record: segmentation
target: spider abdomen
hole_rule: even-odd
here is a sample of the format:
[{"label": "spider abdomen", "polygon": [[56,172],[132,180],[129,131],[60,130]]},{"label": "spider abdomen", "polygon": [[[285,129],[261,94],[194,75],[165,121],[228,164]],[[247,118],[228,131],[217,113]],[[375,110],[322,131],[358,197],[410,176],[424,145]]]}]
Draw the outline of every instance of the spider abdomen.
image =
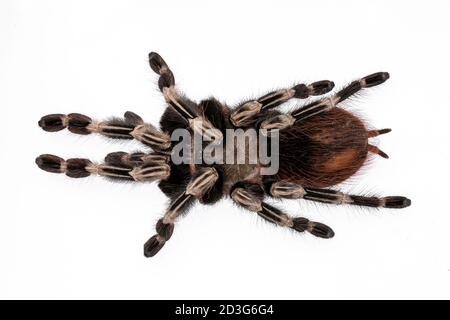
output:
[{"label": "spider abdomen", "polygon": [[357,172],[363,165],[366,160],[368,151],[368,134],[364,123],[355,115],[345,110],[338,108],[333,108],[327,112],[313,116],[307,121],[298,122],[293,126],[284,130],[280,134],[280,168],[277,175],[278,179],[286,180],[300,184],[304,186],[320,188],[327,187],[343,182]]}]

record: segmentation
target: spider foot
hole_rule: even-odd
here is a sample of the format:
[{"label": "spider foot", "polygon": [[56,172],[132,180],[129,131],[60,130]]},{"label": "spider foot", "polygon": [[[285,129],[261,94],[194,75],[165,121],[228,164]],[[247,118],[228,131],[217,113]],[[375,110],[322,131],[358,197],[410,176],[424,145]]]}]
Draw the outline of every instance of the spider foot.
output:
[{"label": "spider foot", "polygon": [[299,217],[301,218],[295,218],[292,220],[293,224],[292,228],[297,231],[302,232],[306,231],[312,234],[317,237],[324,238],[328,239],[334,237],[334,232],[331,228],[326,225],[322,223],[316,222],[311,221],[306,218]]},{"label": "spider foot", "polygon": [[162,237],[158,235],[153,235],[144,245],[144,256],[147,257],[152,257],[156,255],[161,249],[164,245],[165,241]]}]

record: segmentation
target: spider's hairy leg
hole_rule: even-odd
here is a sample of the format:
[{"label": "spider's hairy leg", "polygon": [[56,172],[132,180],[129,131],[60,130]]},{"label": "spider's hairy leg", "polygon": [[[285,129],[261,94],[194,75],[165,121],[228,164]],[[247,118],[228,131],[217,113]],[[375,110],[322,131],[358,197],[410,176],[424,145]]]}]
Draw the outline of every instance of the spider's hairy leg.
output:
[{"label": "spider's hairy leg", "polygon": [[167,88],[175,85],[175,79],[173,74],[167,64],[164,60],[159,54],[155,52],[151,52],[149,55],[149,63],[152,70],[160,76],[158,81],[158,85],[161,91],[165,88]]},{"label": "spider's hairy leg", "polygon": [[334,204],[347,204],[372,207],[397,208],[404,208],[411,205],[411,200],[405,197],[401,196],[371,197],[362,196],[347,194],[338,191],[327,189],[310,188],[304,187],[294,183],[286,181],[279,181],[273,183],[267,187],[271,196],[290,199],[304,199],[318,202]]},{"label": "spider's hairy leg", "polygon": [[160,76],[158,82],[159,89],[161,90],[167,103],[183,117],[189,124],[192,129],[202,135],[220,142],[223,138],[221,131],[216,128],[205,118],[201,116],[197,104],[178,91],[175,85],[175,80],[172,72],[162,57],[158,54],[152,51],[149,55],[149,63],[152,70]]},{"label": "spider's hairy leg", "polygon": [[165,61],[159,54],[155,52],[151,52],[149,55],[149,63],[152,70],[159,75],[158,85],[160,90],[163,94],[165,99],[169,105],[173,108],[184,118],[188,121],[197,118],[199,115],[197,107],[195,103],[179,92],[175,87],[175,80],[172,72]]},{"label": "spider's hairy leg", "polygon": [[306,231],[318,237],[325,238],[332,238],[334,234],[333,230],[329,227],[321,223],[308,220],[307,218],[301,217],[293,218],[280,210],[268,204],[263,201],[264,193],[260,186],[255,184],[239,183],[232,189],[231,196],[232,200],[242,207],[256,213],[264,219],[279,226],[287,227],[300,232]]},{"label": "spider's hairy leg", "polygon": [[109,154],[105,158],[105,163],[110,166],[113,166],[117,168],[130,168],[131,170],[128,174],[136,181],[147,181],[162,180],[168,178],[170,174],[170,155],[155,152],[147,154],[140,152],[131,153],[121,152],[114,152]]},{"label": "spider's hairy leg", "polygon": [[116,152],[106,156],[104,164],[96,164],[88,159],[78,158],[74,158],[65,160],[55,155],[45,154],[41,155],[36,159],[36,163],[42,170],[55,173],[63,173],[72,178],[82,178],[94,174],[117,180],[133,181],[151,181],[165,179],[169,177],[170,173],[170,168],[167,156],[158,154],[144,154],[139,152],[130,154],[122,152]]},{"label": "spider's hairy leg", "polygon": [[174,228],[174,222],[177,217],[186,212],[192,204],[194,200],[193,196],[184,192],[174,201],[170,205],[165,214],[163,218],[159,219],[156,225],[156,234],[149,239],[144,245],[144,255],[147,257],[151,257],[157,254],[167,241],[171,238]]},{"label": "spider's hairy leg", "polygon": [[230,115],[230,120],[234,126],[239,127],[252,125],[256,121],[258,113],[275,108],[293,98],[305,99],[311,96],[315,96],[324,94],[330,91],[334,88],[334,82],[327,80],[323,80],[312,83],[308,85],[304,84],[299,84],[287,89],[283,89],[271,92],[255,100],[251,100],[243,103],[236,108]]},{"label": "spider's hairy leg", "polygon": [[218,174],[215,168],[210,167],[198,170],[193,176],[187,186],[185,191],[172,202],[163,217],[157,222],[156,227],[157,233],[148,240],[144,245],[144,255],[147,257],[151,257],[157,254],[164,245],[166,241],[168,241],[172,235],[175,221],[181,214],[185,213],[195,200],[200,198],[214,186],[218,178]]},{"label": "spider's hairy leg", "polygon": [[98,133],[110,138],[121,139],[136,139],[146,145],[158,150],[166,150],[170,148],[171,144],[170,138],[167,134],[160,131],[150,124],[145,124],[141,117],[132,112],[128,111],[124,114],[124,119],[113,119],[105,121],[94,121],[88,116],[76,113],[72,113],[67,115],[61,114],[53,114],[47,115],[41,118],[39,125],[43,130],[51,132],[59,131],[66,128],[73,133],[77,134],[86,135],[92,133]]},{"label": "spider's hairy leg", "polygon": [[266,120],[261,123],[261,128],[269,130],[276,129],[280,129],[280,130],[293,125],[296,121],[302,121],[320,113],[325,112],[335,107],[340,103],[363,89],[379,85],[389,79],[389,74],[386,72],[379,72],[367,76],[352,82],[334,95],[330,97],[318,100],[304,106],[287,114],[281,114]]},{"label": "spider's hairy leg", "polygon": [[105,162],[112,165],[125,166],[132,167],[132,168],[141,166],[147,163],[157,163],[161,164],[165,163],[169,163],[170,159],[170,155],[163,153],[154,152],[150,153],[138,152],[129,153],[123,152],[113,152],[108,154],[105,158]]}]

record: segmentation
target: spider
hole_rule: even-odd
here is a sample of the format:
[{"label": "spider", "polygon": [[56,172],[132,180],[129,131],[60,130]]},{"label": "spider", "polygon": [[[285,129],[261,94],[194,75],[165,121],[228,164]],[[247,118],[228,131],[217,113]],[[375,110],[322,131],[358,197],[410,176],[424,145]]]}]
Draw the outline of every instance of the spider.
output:
[{"label": "spider", "polygon": [[[368,130],[361,118],[337,106],[361,90],[382,84],[390,77],[387,72],[378,72],[352,82],[341,90],[329,97],[319,98],[287,113],[276,110],[279,106],[292,99],[303,99],[328,93],[335,87],[332,81],[324,80],[308,84],[297,84],[292,87],[274,91],[257,98],[244,101],[232,108],[214,98],[208,98],[197,103],[191,100],[177,90],[173,73],[160,55],[152,51],[149,55],[150,68],[159,76],[158,85],[168,105],[160,121],[160,129],[143,121],[141,117],[127,110],[122,120],[116,118],[105,121],[94,121],[89,117],[78,113],[45,115],[38,123],[43,130],[53,132],[66,128],[73,133],[84,135],[96,133],[115,139],[135,139],[154,150],[150,152],[114,152],[107,155],[100,165],[85,159],[77,158],[65,160],[55,155],[43,154],[36,159],[36,164],[46,172],[63,173],[72,178],[81,178],[94,174],[118,180],[126,180],[142,182],[159,180],[158,187],[171,199],[165,215],[156,222],[156,233],[144,245],[144,256],[149,257],[154,256],[172,236],[175,221],[197,201],[204,204],[213,204],[226,195],[239,206],[255,213],[273,224],[300,232],[308,232],[317,237],[332,238],[335,232],[323,223],[312,221],[304,217],[293,217],[264,201],[265,197],[307,200],[331,204],[346,204],[371,207],[402,208],[409,206],[411,202],[408,198],[400,196],[376,197],[347,194],[328,188],[344,181],[354,175],[366,162],[369,152],[388,158],[384,152],[368,142],[370,138],[390,132],[390,129]],[[279,133],[279,169],[275,174],[265,175],[261,174],[264,165],[257,163],[224,164],[188,163],[175,164],[171,157],[173,146],[171,135],[176,129],[184,129],[210,138],[223,147],[229,142],[225,137],[225,130],[239,128],[245,130],[255,129]]]}]

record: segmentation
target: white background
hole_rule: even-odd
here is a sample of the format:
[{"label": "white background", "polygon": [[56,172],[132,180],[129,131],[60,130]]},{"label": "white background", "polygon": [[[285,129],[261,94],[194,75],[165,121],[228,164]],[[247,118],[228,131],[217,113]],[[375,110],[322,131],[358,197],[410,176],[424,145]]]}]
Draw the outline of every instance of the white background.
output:
[{"label": "white background", "polygon": [[[143,298],[150,299],[191,298],[274,298],[450,298],[450,213],[448,208],[449,150],[450,1],[269,1],[239,2],[147,1],[3,1],[0,5],[0,91],[1,125],[0,298]],[[178,86],[196,100],[213,95],[230,104],[299,81],[333,80],[339,87],[356,78],[378,71],[389,71],[392,79],[349,103],[376,128],[392,127],[393,132],[378,139],[379,146],[390,155],[390,160],[376,158],[359,177],[341,186],[341,190],[383,195],[405,195],[412,199],[412,207],[401,210],[374,210],[320,205],[298,201],[285,201],[280,204],[296,217],[301,215],[330,225],[337,234],[332,240],[324,240],[274,227],[251,214],[235,207],[227,200],[210,207],[197,206],[176,224],[174,235],[157,256],[151,259],[143,258],[142,245],[154,232],[154,225],[164,211],[168,201],[154,184],[114,184],[97,177],[77,180],[40,171],[34,163],[35,157],[45,152],[65,157],[85,157],[100,161],[107,152],[135,150],[139,144],[116,143],[97,136],[80,137],[67,132],[45,133],[36,124],[44,114],[78,112],[100,119],[132,110],[156,124],[166,106],[156,86],[156,75],[148,68],[147,53],[155,50],[165,58],[174,72]]]}]

